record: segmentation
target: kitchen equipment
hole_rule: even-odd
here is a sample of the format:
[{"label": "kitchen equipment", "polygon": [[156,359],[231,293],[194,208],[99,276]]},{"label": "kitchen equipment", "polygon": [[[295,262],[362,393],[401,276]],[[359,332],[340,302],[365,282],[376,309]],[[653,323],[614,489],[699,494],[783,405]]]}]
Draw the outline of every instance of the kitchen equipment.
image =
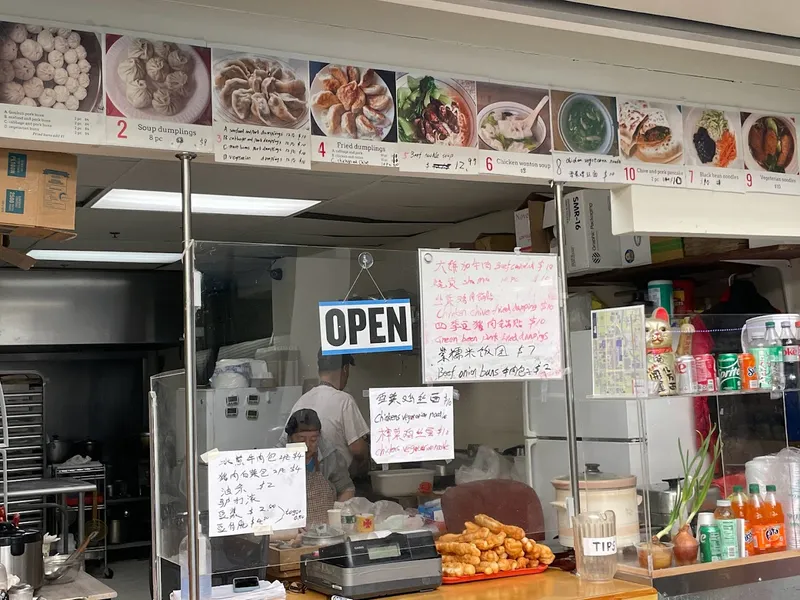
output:
[{"label": "kitchen equipment", "polygon": [[[682,478],[669,478],[662,481],[665,483],[657,484],[651,484],[648,488],[647,492],[649,497],[651,527],[656,530],[660,530],[668,524],[671,512],[673,507],[678,501],[681,491],[681,485]],[[644,522],[644,503],[639,504],[640,520]],[[644,490],[638,488],[637,493],[644,494]]]},{"label": "kitchen equipment", "polygon": [[5,566],[8,573],[13,574],[20,578],[20,583],[25,583],[37,588],[43,584],[44,578],[44,572],[42,550],[42,535],[41,531],[20,529],[7,522],[0,522],[0,562]]},{"label": "kitchen equipment", "polygon": [[326,524],[311,527],[303,534],[302,539],[304,545],[309,546],[315,546],[320,547],[338,544],[344,541],[345,537],[341,529],[333,528]]},{"label": "kitchen equipment", "polygon": [[86,525],[86,529],[87,537],[94,533],[98,541],[104,540],[107,534],[107,528],[106,523],[98,518],[98,495],[96,489],[93,493],[92,502],[92,518]]},{"label": "kitchen equipment", "polygon": [[97,532],[93,531],[88,534],[83,541],[60,565],[55,568],[47,575],[48,581],[54,581],[61,578],[67,571],[71,567],[78,563],[87,547],[97,536]]},{"label": "kitchen equipment", "polygon": [[102,454],[102,450],[101,445],[98,441],[87,438],[77,444],[77,449],[79,454],[89,457],[96,461],[101,460]]},{"label": "kitchen equipment", "polygon": [[46,457],[49,464],[59,464],[65,462],[71,455],[73,446],[72,442],[59,439],[59,436],[54,435],[46,445]]},{"label": "kitchen equipment", "polygon": [[388,498],[402,497],[416,495],[420,490],[421,485],[427,482],[428,488],[432,487],[435,473],[432,469],[414,468],[410,469],[399,469],[371,471],[370,476],[373,489],[375,493]]},{"label": "kitchen equipment", "polygon": [[[598,463],[587,463],[585,472],[579,474],[579,483],[581,507],[583,511],[602,512],[612,510],[616,516],[617,544],[621,548],[635,544],[640,540],[638,505],[643,501],[636,488],[636,477],[632,475],[619,475],[601,472]],[[555,489],[556,500],[550,503],[558,509],[558,521],[559,539],[562,545],[573,548],[573,532],[569,519],[566,499],[571,496],[569,476],[565,475],[550,481]]]},{"label": "kitchen equipment", "polygon": [[123,521],[120,519],[112,519],[110,523],[108,537],[108,542],[111,544],[119,544],[123,542]]},{"label": "kitchen equipment", "polygon": [[406,533],[393,533],[383,538],[354,541],[348,538],[342,543],[321,548],[312,554],[303,555],[301,562],[301,579],[308,588],[327,595],[337,595],[357,600],[432,590],[440,586],[442,582],[441,569],[441,559],[435,548],[432,534],[427,531]]},{"label": "kitchen equipment", "polygon": [[34,594],[34,589],[31,585],[25,584],[17,584],[8,589],[8,596],[9,600],[33,600]]},{"label": "kitchen equipment", "polygon": [[614,512],[609,510],[602,513],[598,512],[585,512],[573,517],[573,527],[575,534],[575,552],[577,571],[582,580],[599,582],[610,581],[614,578],[617,566],[616,518]]},{"label": "kitchen equipment", "polygon": [[45,580],[47,584],[61,584],[73,582],[80,571],[84,570],[85,561],[83,555],[76,557],[72,562],[68,562],[72,555],[60,554],[44,558],[44,566]]}]

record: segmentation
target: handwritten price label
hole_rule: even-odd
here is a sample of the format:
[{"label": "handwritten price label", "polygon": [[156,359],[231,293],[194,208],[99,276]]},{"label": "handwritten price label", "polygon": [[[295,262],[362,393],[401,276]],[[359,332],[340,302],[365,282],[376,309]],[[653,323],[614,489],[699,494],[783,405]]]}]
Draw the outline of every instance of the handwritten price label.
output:
[{"label": "handwritten price label", "polygon": [[103,118],[102,114],[62,110],[40,107],[31,107],[12,105],[0,105],[0,113],[2,113],[2,123],[0,123],[0,137],[41,141],[49,141],[86,144],[100,144],[103,140]]},{"label": "handwritten price label", "polygon": [[686,186],[690,188],[732,192],[745,192],[745,177],[743,172],[738,170],[708,167],[688,166],[686,169],[687,177]]},{"label": "handwritten price label", "polygon": [[133,147],[210,153],[212,149],[212,127],[202,125],[171,123],[161,123],[153,121],[145,121],[119,117],[106,117],[106,142],[113,145]]},{"label": "handwritten price label", "polygon": [[553,165],[551,156],[545,155],[540,155],[521,153],[485,151],[481,150],[479,154],[479,169],[481,174],[505,175],[548,180],[552,179]]},{"label": "handwritten price label", "polygon": [[429,145],[400,143],[398,147],[399,167],[400,171],[429,173],[470,175],[479,173],[478,160],[478,150],[474,148],[469,148]]},{"label": "handwritten price label", "polygon": [[554,168],[554,180],[564,182],[588,182],[611,183],[625,183],[625,178],[622,162],[619,157],[589,154],[578,154],[558,152],[553,152]]},{"label": "handwritten price label", "polygon": [[687,176],[684,166],[665,165],[651,166],[645,166],[628,164],[623,167],[624,182],[626,183],[665,187],[685,187]]},{"label": "handwritten price label", "polygon": [[363,166],[371,166],[389,168],[397,168],[399,159],[398,158],[397,143],[380,142],[376,141],[340,139],[321,136],[311,136],[312,158],[313,162],[326,162],[330,163]]},{"label": "handwritten price label", "polygon": [[745,190],[749,191],[787,195],[797,195],[800,191],[800,179],[798,175],[755,171],[746,171],[744,174]]},{"label": "handwritten price label", "polygon": [[310,169],[310,132],[306,130],[294,130],[214,122],[215,160],[219,162],[305,169]]}]

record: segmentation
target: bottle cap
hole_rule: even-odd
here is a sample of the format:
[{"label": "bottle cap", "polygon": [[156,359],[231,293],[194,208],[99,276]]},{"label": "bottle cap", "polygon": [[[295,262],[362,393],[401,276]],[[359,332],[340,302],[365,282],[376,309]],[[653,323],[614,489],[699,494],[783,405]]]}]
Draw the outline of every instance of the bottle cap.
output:
[{"label": "bottle cap", "polygon": [[795,323],[795,327],[800,327],[800,321],[796,321]]},{"label": "bottle cap", "polygon": [[759,484],[749,484],[749,493],[752,494],[759,494],[760,492],[760,488]]},{"label": "bottle cap", "polygon": [[766,322],[766,327],[774,327],[775,325],[774,321],[768,321],[770,322]]},{"label": "bottle cap", "polygon": [[726,499],[721,499],[717,500],[717,506],[720,507],[730,507],[731,505],[731,501]]},{"label": "bottle cap", "polygon": [[733,488],[733,493],[739,493],[743,492],[743,487],[738,485],[735,485]]},{"label": "bottle cap", "polygon": [[767,485],[766,488],[767,492],[776,492],[776,486],[774,485]]},{"label": "bottle cap", "polygon": [[781,326],[784,327],[788,327],[790,326],[790,322],[788,321],[783,321],[782,323],[781,321]]},{"label": "bottle cap", "polygon": [[708,512],[698,513],[697,520],[697,524],[698,528],[704,526],[715,525],[715,518],[713,513]]}]

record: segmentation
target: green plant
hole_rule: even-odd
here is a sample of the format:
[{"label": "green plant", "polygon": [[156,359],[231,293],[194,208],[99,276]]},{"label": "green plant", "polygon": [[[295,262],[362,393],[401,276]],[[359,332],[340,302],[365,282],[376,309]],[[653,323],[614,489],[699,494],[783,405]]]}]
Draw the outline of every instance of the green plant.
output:
[{"label": "green plant", "polygon": [[[713,446],[713,457],[708,466],[704,464],[713,437],[717,427],[713,425],[707,437],[703,438],[700,447],[691,459],[688,451],[684,452],[679,438],[678,445],[683,471],[684,479],[679,498],[673,507],[666,527],[657,533],[654,537],[659,540],[672,530],[674,524],[678,522],[680,527],[690,523],[700,510],[709,490],[714,477],[715,468],[719,458],[722,446],[719,436]],[[682,519],[682,514],[687,514],[686,518]]]}]

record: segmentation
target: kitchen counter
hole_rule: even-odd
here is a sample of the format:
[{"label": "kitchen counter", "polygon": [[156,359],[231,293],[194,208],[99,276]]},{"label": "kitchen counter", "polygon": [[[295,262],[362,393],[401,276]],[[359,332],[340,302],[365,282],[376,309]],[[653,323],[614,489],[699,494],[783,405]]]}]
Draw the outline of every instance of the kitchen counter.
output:
[{"label": "kitchen counter", "polygon": [[36,594],[42,600],[103,600],[117,598],[117,592],[98,580],[84,572],[80,572],[73,582],[55,585],[46,585],[39,589]]},{"label": "kitchen counter", "polygon": [[[506,578],[485,581],[442,586],[431,592],[402,595],[391,597],[396,600],[583,600],[626,600],[630,599],[657,600],[657,592],[653,588],[618,580],[606,583],[594,583],[581,581],[578,577],[555,569],[551,569],[541,574]],[[309,590],[303,595],[303,600],[326,600],[327,596]]]}]

